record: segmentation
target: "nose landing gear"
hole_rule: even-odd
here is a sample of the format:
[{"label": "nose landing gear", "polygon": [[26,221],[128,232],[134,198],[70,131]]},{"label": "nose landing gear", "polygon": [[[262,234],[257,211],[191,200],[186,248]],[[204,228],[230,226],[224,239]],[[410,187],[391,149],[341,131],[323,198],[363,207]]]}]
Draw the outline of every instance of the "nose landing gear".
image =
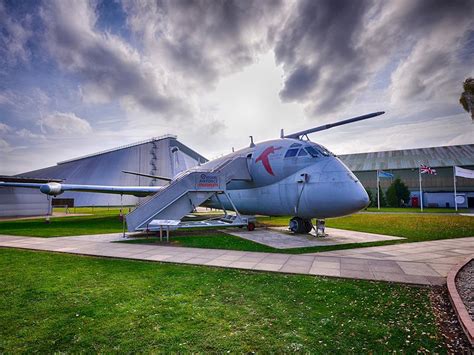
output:
[{"label": "nose landing gear", "polygon": [[325,237],[327,236],[325,232],[325,220],[319,219],[317,219],[316,223],[316,227],[315,229],[316,233],[316,237]]},{"label": "nose landing gear", "polygon": [[316,219],[316,226],[314,227],[310,219],[305,219],[298,217],[293,217],[289,223],[289,230],[296,234],[306,234],[310,233],[313,228],[315,228],[316,233],[316,237],[326,237],[325,230],[325,220],[321,219]]},{"label": "nose landing gear", "polygon": [[308,234],[313,228],[313,226],[311,220],[298,217],[294,217],[290,220],[289,225],[289,230],[296,234]]}]

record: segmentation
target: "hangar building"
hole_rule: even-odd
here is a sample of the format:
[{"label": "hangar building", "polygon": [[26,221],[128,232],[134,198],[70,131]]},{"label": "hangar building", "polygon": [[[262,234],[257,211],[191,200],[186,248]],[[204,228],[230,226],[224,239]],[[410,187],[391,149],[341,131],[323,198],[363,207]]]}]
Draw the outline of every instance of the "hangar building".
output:
[{"label": "hangar building", "polygon": [[[42,179],[58,179],[70,184],[116,185],[123,186],[139,186],[162,185],[164,181],[123,173],[123,170],[146,174],[161,176],[170,178],[182,171],[208,160],[179,141],[175,135],[166,135],[161,137],[154,138],[77,158],[60,162],[53,166],[38,170],[26,172],[18,176],[31,177]],[[91,206],[117,206],[121,204],[121,199],[120,195],[93,193],[66,192],[53,199],[53,204],[58,205]],[[138,201],[138,197],[123,195],[123,205],[135,205]]]},{"label": "hangar building", "polygon": [[[0,188],[0,217],[23,216],[32,216],[47,215],[50,211],[50,199],[45,195],[36,189],[12,188]],[[22,183],[36,183],[59,182],[59,180],[47,179],[40,179],[4,176],[0,176],[0,181]]]},{"label": "hangar building", "polygon": [[[424,207],[454,207],[454,180],[453,167],[457,166],[474,170],[474,144],[460,145],[389,151],[340,155],[339,157],[355,174],[365,187],[375,192],[377,187],[377,169],[389,172],[400,178],[407,185],[411,192],[411,205],[416,206],[419,199],[419,176],[418,169],[421,163],[437,170],[437,175],[422,174],[422,179]],[[457,177],[458,208],[474,208],[474,180],[461,177]],[[385,191],[391,183],[391,179],[380,179],[381,188]]]}]

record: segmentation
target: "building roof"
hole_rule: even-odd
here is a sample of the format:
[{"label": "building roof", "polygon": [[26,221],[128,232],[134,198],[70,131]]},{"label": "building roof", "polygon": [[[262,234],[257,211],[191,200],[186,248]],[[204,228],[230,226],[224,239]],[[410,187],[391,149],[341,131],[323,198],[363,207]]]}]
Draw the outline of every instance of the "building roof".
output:
[{"label": "building roof", "polygon": [[460,166],[470,166],[474,165],[474,144],[460,145],[412,149],[363,153],[340,155],[339,158],[353,171],[366,171],[386,169],[409,169],[418,168],[422,163],[431,167],[450,167],[455,165]]},{"label": "building roof", "polygon": [[21,176],[21,177],[16,176],[0,175],[0,181],[4,182],[8,182],[29,183],[40,183],[57,182],[61,182],[63,181],[59,179],[47,178],[38,178]]},{"label": "building roof", "polygon": [[59,165],[88,158],[97,156],[129,148],[156,141],[159,141],[165,139],[177,139],[177,136],[169,134],[168,134],[161,136],[157,137],[153,137],[149,139],[125,145],[90,154],[58,162],[57,165]]}]

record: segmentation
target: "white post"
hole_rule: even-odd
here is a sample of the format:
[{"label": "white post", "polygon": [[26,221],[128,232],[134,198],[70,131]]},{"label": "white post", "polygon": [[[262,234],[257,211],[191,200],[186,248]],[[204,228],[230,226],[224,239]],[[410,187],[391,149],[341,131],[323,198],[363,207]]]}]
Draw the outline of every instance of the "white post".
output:
[{"label": "white post", "polygon": [[421,211],[423,211],[423,198],[422,185],[421,168],[420,166],[419,168],[419,185],[420,199],[420,203]]},{"label": "white post", "polygon": [[377,205],[379,211],[380,209],[380,191],[379,174],[379,170],[376,171],[377,176],[377,180],[376,178],[377,184]]},{"label": "white post", "polygon": [[455,206],[455,210],[458,211],[457,200],[457,194],[456,177],[456,170],[454,165],[453,167],[453,173],[454,189],[454,198]]},{"label": "white post", "polygon": [[123,238],[126,238],[125,229],[125,218],[123,212],[123,194],[121,194],[120,197],[121,197],[120,200],[121,200],[120,215],[122,220],[123,234]]}]

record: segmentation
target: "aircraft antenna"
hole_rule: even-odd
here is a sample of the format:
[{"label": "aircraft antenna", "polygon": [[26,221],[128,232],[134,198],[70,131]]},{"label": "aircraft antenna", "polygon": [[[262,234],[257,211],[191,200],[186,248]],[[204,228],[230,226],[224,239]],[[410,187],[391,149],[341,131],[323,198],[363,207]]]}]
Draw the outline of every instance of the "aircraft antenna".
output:
[{"label": "aircraft antenna", "polygon": [[280,134],[280,138],[284,138],[284,130],[282,127]]},{"label": "aircraft antenna", "polygon": [[253,140],[253,136],[249,136],[250,140],[250,147],[255,147],[254,141]]}]

